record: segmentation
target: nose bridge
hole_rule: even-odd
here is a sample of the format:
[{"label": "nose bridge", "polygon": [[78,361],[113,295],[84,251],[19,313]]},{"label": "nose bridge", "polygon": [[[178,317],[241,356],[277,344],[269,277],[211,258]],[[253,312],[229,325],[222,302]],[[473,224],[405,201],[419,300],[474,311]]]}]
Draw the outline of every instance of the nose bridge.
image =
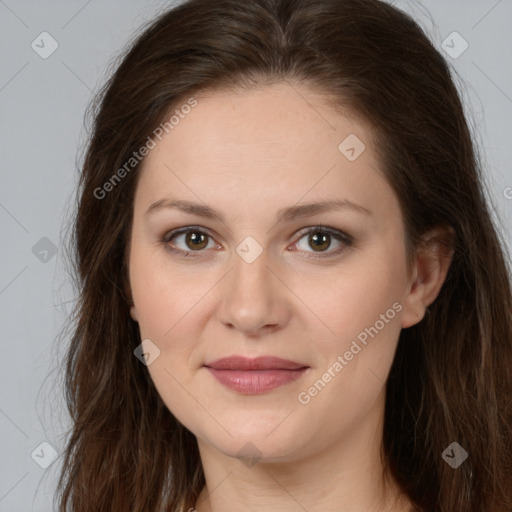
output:
[{"label": "nose bridge", "polygon": [[[236,248],[236,252],[233,256],[233,264],[234,266],[231,286],[236,286],[242,292],[253,290],[253,295],[257,292],[256,288],[268,289],[269,283],[269,265],[268,250],[264,250],[260,245],[256,246],[253,241],[244,241]],[[249,289],[244,291],[244,287]]]},{"label": "nose bridge", "polygon": [[221,321],[240,330],[254,332],[264,326],[281,324],[284,320],[283,314],[285,310],[283,293],[270,267],[271,263],[268,256],[269,252],[262,247],[253,237],[247,237],[237,246],[232,259],[233,269],[225,283],[223,290],[222,304],[219,311]]},{"label": "nose bridge", "polygon": [[262,310],[263,306],[270,300],[273,289],[270,279],[271,273],[269,269],[269,265],[268,250],[264,250],[262,246],[253,239],[245,240],[239,244],[233,257],[233,263],[234,267],[230,283],[230,297],[236,297],[240,304],[249,307],[252,303],[252,309],[257,309]]}]

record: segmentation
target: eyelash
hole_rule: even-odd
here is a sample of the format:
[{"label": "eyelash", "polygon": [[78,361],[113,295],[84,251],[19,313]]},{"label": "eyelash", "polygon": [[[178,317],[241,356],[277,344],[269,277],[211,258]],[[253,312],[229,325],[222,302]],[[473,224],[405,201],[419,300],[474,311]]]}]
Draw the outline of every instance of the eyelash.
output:
[{"label": "eyelash", "polygon": [[[332,257],[340,254],[348,247],[353,246],[353,238],[349,235],[340,231],[319,225],[306,228],[299,233],[299,237],[293,245],[296,245],[304,236],[319,232],[330,236],[343,244],[337,249],[327,252],[321,252],[313,255],[305,256],[308,258],[315,259]],[[198,234],[202,234],[212,239],[214,238],[200,227],[193,226],[189,226],[171,231],[165,234],[161,240],[166,249],[183,257],[194,258],[202,257],[201,253],[205,250],[189,251],[185,251],[181,249],[177,249],[169,245],[170,240],[178,235],[185,234],[192,232]]]}]

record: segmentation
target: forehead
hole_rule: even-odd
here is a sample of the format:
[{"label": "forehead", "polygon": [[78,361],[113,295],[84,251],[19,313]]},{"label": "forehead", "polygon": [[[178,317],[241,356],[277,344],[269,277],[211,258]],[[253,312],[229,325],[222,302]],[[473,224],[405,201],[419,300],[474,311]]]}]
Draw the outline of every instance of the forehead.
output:
[{"label": "forehead", "polygon": [[142,165],[137,194],[156,201],[164,190],[179,190],[178,194],[212,196],[238,192],[238,198],[248,201],[252,198],[287,195],[289,200],[299,201],[302,195],[332,195],[333,190],[350,193],[356,196],[365,190],[369,192],[387,185],[381,175],[370,132],[360,120],[331,106],[325,96],[302,84],[293,84],[284,82],[242,91],[205,91],[194,96],[197,103],[193,108],[180,109],[180,104],[175,105],[169,117],[175,114],[174,125],[147,155]]}]

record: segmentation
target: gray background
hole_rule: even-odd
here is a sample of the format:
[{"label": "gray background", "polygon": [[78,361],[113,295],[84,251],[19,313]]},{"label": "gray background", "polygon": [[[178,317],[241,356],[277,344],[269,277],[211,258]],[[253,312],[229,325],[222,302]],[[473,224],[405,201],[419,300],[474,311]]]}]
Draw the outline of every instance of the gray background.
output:
[{"label": "gray background", "polygon": [[[73,293],[63,262],[62,237],[78,175],[78,163],[87,135],[83,122],[84,111],[92,95],[104,81],[108,66],[139,27],[171,3],[146,1],[30,1],[0,0],[0,184],[0,223],[2,238],[0,261],[0,309],[2,313],[2,352],[6,357],[1,367],[0,386],[0,511],[51,511],[56,477],[60,464],[58,457],[47,469],[40,467],[51,463],[52,448],[61,454],[69,422],[56,376],[69,338],[65,336],[58,344],[56,337],[73,303]],[[406,1],[392,2],[412,14],[428,32],[443,53],[443,40],[452,53],[461,51],[463,43],[451,34],[456,30],[468,44],[468,49],[455,59],[444,53],[460,78],[456,77],[485,167],[489,195],[509,251],[511,247],[512,205],[512,122],[512,29],[512,0],[494,0]],[[41,32],[48,32],[58,44],[57,50],[44,60],[39,54],[51,49],[52,41]],[[34,40],[38,53],[31,47]]]}]

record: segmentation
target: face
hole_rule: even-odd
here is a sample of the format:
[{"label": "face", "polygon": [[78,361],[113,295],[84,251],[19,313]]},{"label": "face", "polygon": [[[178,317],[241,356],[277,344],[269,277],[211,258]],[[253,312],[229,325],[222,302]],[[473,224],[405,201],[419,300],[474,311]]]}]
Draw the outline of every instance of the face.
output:
[{"label": "face", "polygon": [[406,325],[407,297],[410,287],[406,269],[404,227],[396,195],[381,173],[369,132],[362,124],[331,109],[322,97],[309,88],[279,83],[244,92],[210,92],[195,96],[197,104],[149,153],[143,163],[135,197],[132,237],[129,249],[129,280],[134,304],[130,315],[138,322],[142,340],[151,339],[146,351],[157,355],[147,368],[161,397],[171,412],[203,443],[236,457],[245,446],[255,447],[259,456],[270,461],[295,460],[342,442],[382,411],[385,383],[394,355],[400,330]]}]

